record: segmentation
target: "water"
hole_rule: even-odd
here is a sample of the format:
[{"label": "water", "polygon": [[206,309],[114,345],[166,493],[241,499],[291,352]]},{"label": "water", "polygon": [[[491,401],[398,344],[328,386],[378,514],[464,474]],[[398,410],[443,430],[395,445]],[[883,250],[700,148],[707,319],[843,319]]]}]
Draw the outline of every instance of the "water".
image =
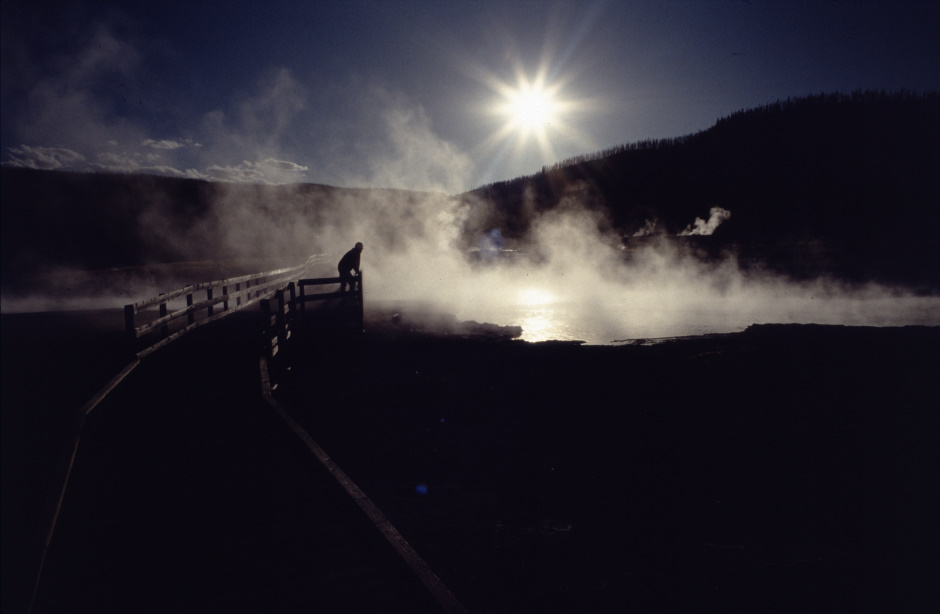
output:
[{"label": "water", "polygon": [[613,344],[619,341],[741,332],[752,324],[815,324],[882,327],[914,325],[940,326],[940,297],[885,297],[864,298],[841,297],[825,299],[807,298],[783,298],[767,303],[749,305],[731,301],[726,304],[696,304],[631,307],[620,305],[586,307],[575,303],[545,302],[537,304],[503,306],[498,313],[490,313],[483,319],[471,309],[458,310],[457,319],[473,319],[503,325],[522,326],[522,339],[531,342],[551,340],[579,340],[593,345]]}]

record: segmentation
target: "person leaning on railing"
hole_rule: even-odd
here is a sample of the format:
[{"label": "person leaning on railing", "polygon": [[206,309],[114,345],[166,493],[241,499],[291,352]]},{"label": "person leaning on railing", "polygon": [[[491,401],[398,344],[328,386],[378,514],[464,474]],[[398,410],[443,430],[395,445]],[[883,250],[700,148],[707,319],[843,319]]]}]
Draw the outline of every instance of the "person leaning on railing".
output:
[{"label": "person leaning on railing", "polygon": [[[357,277],[360,272],[360,267],[361,253],[364,248],[362,242],[357,242],[354,247],[346,253],[338,263],[338,268],[341,285],[339,290],[344,293],[348,284],[351,291],[356,289],[356,285],[358,282]],[[355,276],[350,273],[355,270]]]}]

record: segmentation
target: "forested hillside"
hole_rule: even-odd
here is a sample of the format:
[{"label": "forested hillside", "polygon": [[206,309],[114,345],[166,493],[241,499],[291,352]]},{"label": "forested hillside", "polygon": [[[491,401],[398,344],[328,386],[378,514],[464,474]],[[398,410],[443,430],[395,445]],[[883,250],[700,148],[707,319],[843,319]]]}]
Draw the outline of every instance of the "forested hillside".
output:
[{"label": "forested hillside", "polygon": [[554,208],[566,194],[576,189],[586,203],[607,212],[616,228],[631,236],[653,219],[662,233],[676,234],[697,216],[706,216],[714,205],[730,210],[733,216],[719,231],[724,238],[733,240],[819,238],[853,241],[871,239],[870,232],[886,239],[924,238],[937,226],[940,189],[935,169],[940,168],[940,94],[860,92],[851,95],[827,94],[783,101],[723,117],[710,129],[684,137],[641,142],[570,160],[530,176],[482,187],[466,195],[499,204],[495,223],[513,237],[524,233],[533,212]]}]

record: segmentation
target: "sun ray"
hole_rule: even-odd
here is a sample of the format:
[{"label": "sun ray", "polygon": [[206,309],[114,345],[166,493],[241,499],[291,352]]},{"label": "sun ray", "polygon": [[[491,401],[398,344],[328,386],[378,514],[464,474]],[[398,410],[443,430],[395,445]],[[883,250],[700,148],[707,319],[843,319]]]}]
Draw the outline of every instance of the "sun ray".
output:
[{"label": "sun ray", "polygon": [[[543,166],[560,162],[557,153],[560,145],[574,146],[585,152],[591,148],[587,135],[577,129],[575,123],[579,113],[590,111],[592,105],[586,101],[567,97],[564,88],[571,77],[561,74],[550,81],[551,65],[544,60],[534,72],[527,72],[521,65],[516,65],[509,80],[500,79],[493,73],[481,70],[478,76],[494,94],[485,112],[493,119],[495,126],[479,145],[480,150],[503,160],[509,151],[518,159],[531,156],[535,153]],[[492,162],[487,174],[498,168],[499,162],[491,157]]]},{"label": "sun ray", "polygon": [[562,162],[564,158],[585,154],[598,148],[589,132],[581,127],[583,118],[608,106],[608,100],[578,94],[576,85],[582,76],[581,67],[574,60],[599,11],[592,11],[577,29],[571,30],[572,23],[565,14],[553,12],[543,35],[543,44],[537,58],[530,56],[531,64],[524,57],[525,49],[499,24],[493,24],[494,32],[486,33],[490,40],[500,39],[496,45],[502,49],[502,57],[490,55],[486,63],[479,61],[480,53],[475,50],[456,46],[452,40],[440,43],[439,52],[450,59],[456,69],[485,88],[490,94],[471,107],[480,132],[472,154],[484,161],[478,170],[477,181],[491,181],[509,173],[517,175]]}]

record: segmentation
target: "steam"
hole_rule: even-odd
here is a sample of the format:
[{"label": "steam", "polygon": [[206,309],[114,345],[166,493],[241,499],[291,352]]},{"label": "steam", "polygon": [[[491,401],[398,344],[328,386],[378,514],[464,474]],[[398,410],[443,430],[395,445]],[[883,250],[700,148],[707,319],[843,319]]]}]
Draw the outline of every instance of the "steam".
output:
[{"label": "steam", "polygon": [[[53,63],[35,53],[27,42],[11,39],[11,47],[20,42],[18,54],[11,55],[11,74],[26,75],[18,85],[29,100],[29,108],[10,108],[12,145],[3,152],[3,165],[25,168],[94,172],[142,173],[216,181],[275,185],[306,182],[355,187],[379,187],[452,193],[467,190],[473,170],[468,154],[434,134],[432,116],[417,102],[377,79],[354,76],[313,92],[287,68],[274,66],[262,72],[252,88],[238,93],[230,100],[197,116],[179,112],[170,96],[175,89],[147,80],[148,57],[133,40],[117,34],[121,29],[103,21],[91,27],[84,37],[77,37],[70,53]],[[318,110],[324,106],[344,109],[342,126],[331,125]],[[161,126],[168,132],[153,134],[154,126]],[[101,87],[104,82],[120,86]],[[187,100],[175,104],[196,104]]]},{"label": "steam", "polygon": [[653,220],[647,219],[642,227],[631,236],[635,238],[644,237],[650,236],[656,234],[657,230],[657,223]]},{"label": "steam", "polygon": [[712,207],[710,210],[710,218],[706,221],[697,217],[692,224],[678,234],[678,236],[707,236],[712,235],[719,225],[731,217],[731,212],[720,207]]},{"label": "steam", "polygon": [[[157,266],[80,272],[57,267],[43,272],[34,297],[0,296],[3,312],[32,308],[115,307],[187,284],[303,262],[310,253],[325,253],[324,275],[335,275],[335,261],[356,242],[362,240],[367,309],[387,303],[432,303],[464,319],[523,326],[525,339],[564,338],[603,342],[616,339],[738,330],[757,322],[805,322],[884,325],[940,323],[937,297],[917,297],[883,286],[850,287],[829,278],[797,283],[776,275],[743,270],[732,255],[715,262],[700,261],[686,249],[681,237],[712,234],[732,214],[719,206],[711,209],[708,221],[698,218],[676,237],[659,237],[652,219],[625,244],[602,214],[586,206],[584,193],[575,186],[548,213],[532,214],[532,231],[525,240],[508,242],[496,226],[464,243],[464,224],[481,219],[497,204],[448,196],[466,190],[475,171],[467,153],[438,135],[432,117],[422,105],[383,83],[352,78],[341,101],[355,100],[350,113],[358,132],[341,140],[325,126],[305,127],[311,92],[286,69],[272,69],[230,105],[205,112],[197,126],[181,126],[178,133],[154,134],[111,110],[108,102],[90,95],[89,83],[119,77],[133,84],[141,60],[135,49],[102,25],[57,71],[42,75],[31,87],[29,116],[17,123],[22,144],[8,150],[8,165],[52,169],[128,171],[229,181],[241,184],[212,183],[209,212],[183,220],[169,195],[154,193],[133,204],[140,223],[141,249]],[[299,159],[297,139],[316,141],[317,159]],[[318,182],[386,190],[323,190],[302,182]]]},{"label": "steam", "polygon": [[[715,261],[699,260],[681,236],[624,240],[613,232],[603,214],[583,206],[577,186],[564,195],[556,207],[533,219],[531,234],[524,241],[507,241],[495,227],[466,243],[462,234],[466,222],[493,204],[440,193],[393,190],[350,190],[318,191],[303,185],[275,187],[216,184],[211,210],[197,220],[181,220],[173,216],[173,203],[159,194],[140,204],[148,213],[141,219],[150,244],[177,253],[176,264],[75,273],[63,270],[49,272],[49,287],[70,287],[70,295],[57,306],[118,306],[190,283],[299,263],[312,253],[325,253],[323,268],[312,276],[335,276],[335,262],[358,241],[362,241],[367,312],[378,314],[388,305],[403,310],[418,302],[461,319],[522,327],[524,340],[577,339],[606,344],[612,340],[738,331],[754,323],[790,322],[859,325],[940,324],[940,298],[918,296],[880,285],[851,286],[828,277],[799,283],[768,272],[742,269],[732,254]],[[3,295],[3,311],[16,310],[15,297]]]}]

